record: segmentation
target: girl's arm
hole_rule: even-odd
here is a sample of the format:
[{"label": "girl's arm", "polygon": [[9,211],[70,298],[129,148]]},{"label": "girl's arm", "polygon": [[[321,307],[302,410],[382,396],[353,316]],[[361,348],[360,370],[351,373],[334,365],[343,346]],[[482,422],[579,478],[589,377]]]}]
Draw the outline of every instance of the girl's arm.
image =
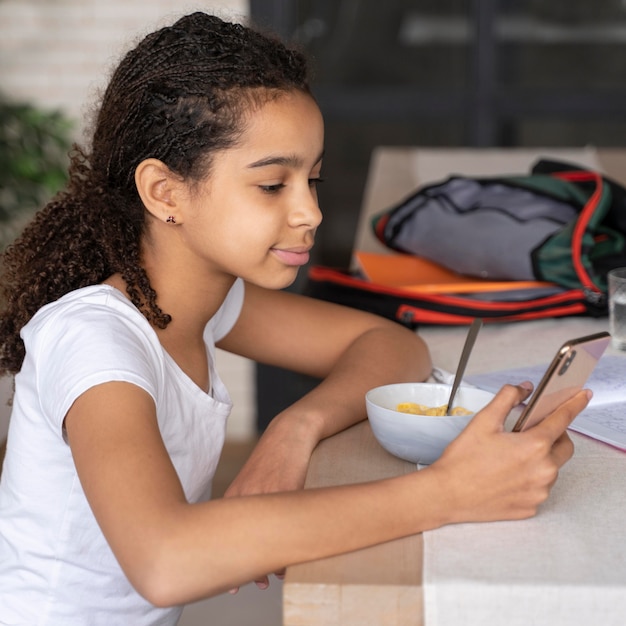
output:
[{"label": "girl's arm", "polygon": [[235,495],[302,488],[311,453],[319,441],[365,418],[365,394],[369,389],[385,383],[426,380],[431,370],[430,356],[424,342],[414,333],[394,322],[360,311],[284,292],[271,291],[247,284],[244,306],[239,320],[229,335],[219,343],[219,347],[261,362],[323,379],[320,385],[273,419],[245,467],[227,493]]},{"label": "girl's arm", "polygon": [[66,416],[68,438],[82,487],[103,533],[133,586],[152,603],[162,606],[184,603],[207,597],[293,564],[353,550],[454,522],[522,518],[534,514],[555,481],[559,468],[572,455],[572,444],[563,432],[587,403],[588,397],[583,391],[536,426],[522,433],[503,433],[503,422],[510,409],[528,396],[527,388],[505,386],[486,410],[481,411],[437,463],[425,470],[383,481],[348,486],[229,498],[189,505],[160,436],[153,401],[146,392],[129,383],[111,382],[91,388],[77,399]]}]

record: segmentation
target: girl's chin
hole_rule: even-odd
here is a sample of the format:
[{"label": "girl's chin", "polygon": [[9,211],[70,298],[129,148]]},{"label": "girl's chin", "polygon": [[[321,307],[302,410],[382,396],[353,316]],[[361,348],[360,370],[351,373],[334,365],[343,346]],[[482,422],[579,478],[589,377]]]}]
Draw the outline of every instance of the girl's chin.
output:
[{"label": "girl's chin", "polygon": [[246,281],[266,289],[279,290],[284,289],[292,285],[295,281],[298,275],[298,267],[293,267],[276,273],[270,277],[262,276],[251,278],[244,278]]}]

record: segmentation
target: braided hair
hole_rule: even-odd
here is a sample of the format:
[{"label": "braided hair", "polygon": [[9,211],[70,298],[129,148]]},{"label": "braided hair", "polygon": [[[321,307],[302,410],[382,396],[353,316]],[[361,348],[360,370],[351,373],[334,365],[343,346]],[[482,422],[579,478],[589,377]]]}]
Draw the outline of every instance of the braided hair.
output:
[{"label": "braided hair", "polygon": [[153,325],[164,329],[172,318],[158,306],[157,296],[142,265],[141,243],[146,213],[134,183],[135,168],[146,158],[158,158],[174,173],[192,183],[208,176],[213,152],[235,145],[243,130],[246,111],[285,91],[298,90],[309,93],[305,56],[272,37],[239,24],[226,22],[198,11],[145,37],[134,49],[128,52],[112,75],[96,117],[90,151],[74,146],[70,155],[69,180],[67,187],[35,215],[20,237],[2,255],[3,310],[0,314],[0,375],[20,371],[25,351],[19,332],[39,308],[73,290],[100,282],[119,272],[126,283],[129,298]]}]

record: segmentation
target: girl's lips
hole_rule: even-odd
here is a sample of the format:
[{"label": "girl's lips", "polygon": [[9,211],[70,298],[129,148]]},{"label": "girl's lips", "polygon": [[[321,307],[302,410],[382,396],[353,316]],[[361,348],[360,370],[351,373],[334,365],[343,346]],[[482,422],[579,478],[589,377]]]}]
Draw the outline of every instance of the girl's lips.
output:
[{"label": "girl's lips", "polygon": [[310,255],[308,249],[296,250],[291,250],[272,248],[272,251],[284,264],[292,266],[299,266],[304,265],[309,262]]}]

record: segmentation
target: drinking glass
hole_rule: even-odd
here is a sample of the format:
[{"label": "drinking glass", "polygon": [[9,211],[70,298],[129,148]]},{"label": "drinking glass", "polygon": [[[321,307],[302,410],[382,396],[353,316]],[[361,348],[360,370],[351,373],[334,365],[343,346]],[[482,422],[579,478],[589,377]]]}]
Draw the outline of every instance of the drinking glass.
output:
[{"label": "drinking glass", "polygon": [[611,270],[608,274],[609,319],[609,331],[612,337],[612,346],[620,350],[626,350],[626,267]]}]

